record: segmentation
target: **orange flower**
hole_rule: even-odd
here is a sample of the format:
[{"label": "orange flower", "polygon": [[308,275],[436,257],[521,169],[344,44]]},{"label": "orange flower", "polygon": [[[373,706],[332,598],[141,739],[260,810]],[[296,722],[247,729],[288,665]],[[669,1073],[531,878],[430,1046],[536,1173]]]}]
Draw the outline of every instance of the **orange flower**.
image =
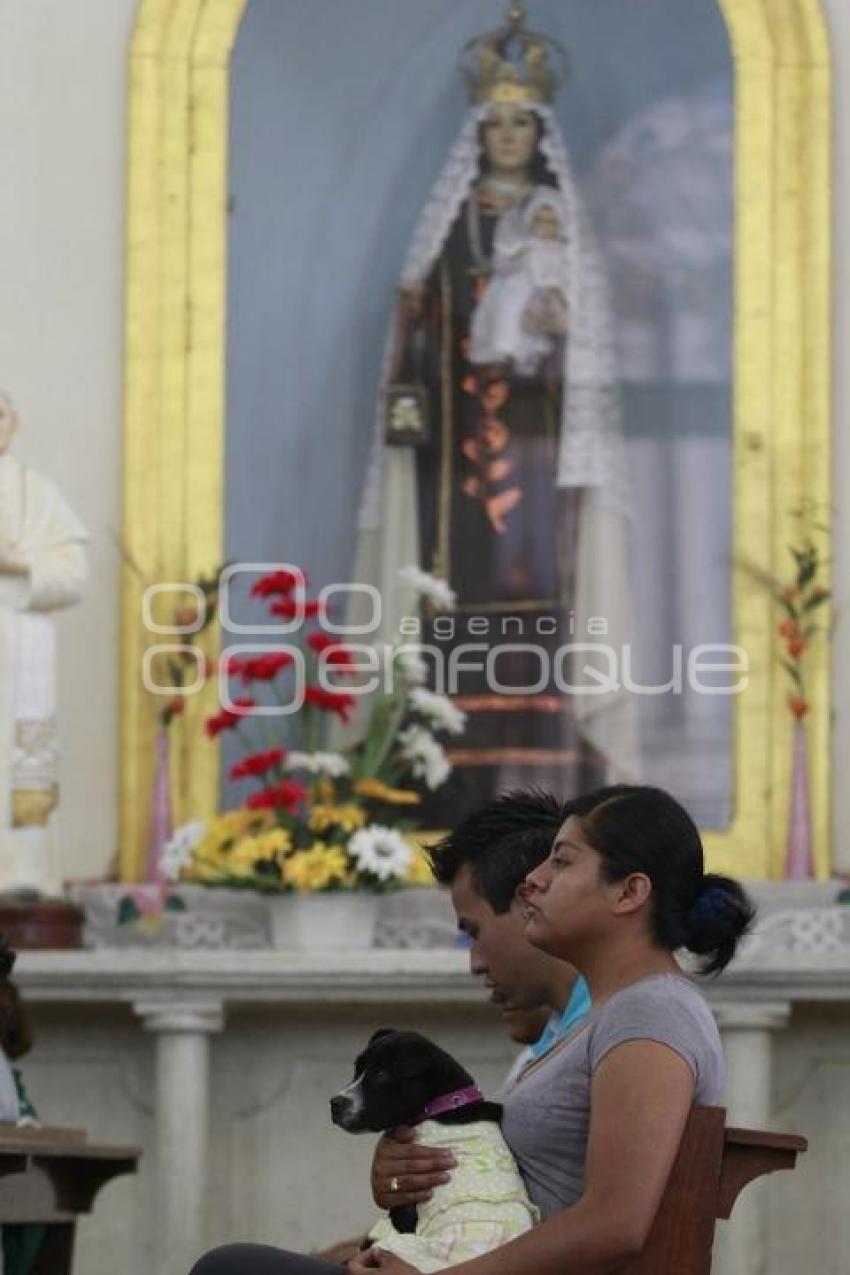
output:
[{"label": "orange flower", "polygon": [[190,629],[197,625],[199,618],[199,611],[196,605],[187,605],[177,609],[175,616],[176,626],[186,629]]},{"label": "orange flower", "polygon": [[798,629],[794,621],[787,619],[778,626],[778,631],[781,636],[790,639],[798,635]]},{"label": "orange flower", "polygon": [[494,413],[506,403],[510,395],[509,385],[503,380],[499,380],[491,383],[487,388],[483,396],[482,402],[485,409],[488,413]]},{"label": "orange flower", "polygon": [[781,596],[785,602],[793,602],[797,596],[798,591],[796,585],[790,585],[783,589]]},{"label": "orange flower", "polygon": [[801,720],[807,713],[810,707],[807,701],[801,696],[789,696],[788,702],[792,712],[796,719]]}]

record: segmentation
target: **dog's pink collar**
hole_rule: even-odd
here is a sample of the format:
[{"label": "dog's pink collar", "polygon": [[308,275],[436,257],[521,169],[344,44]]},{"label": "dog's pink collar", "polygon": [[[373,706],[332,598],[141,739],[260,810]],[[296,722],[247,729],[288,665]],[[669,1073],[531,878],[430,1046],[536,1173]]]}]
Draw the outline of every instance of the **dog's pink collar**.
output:
[{"label": "dog's pink collar", "polygon": [[477,1085],[472,1085],[439,1097],[426,1105],[416,1124],[428,1118],[461,1108],[483,1100],[483,1095]]}]

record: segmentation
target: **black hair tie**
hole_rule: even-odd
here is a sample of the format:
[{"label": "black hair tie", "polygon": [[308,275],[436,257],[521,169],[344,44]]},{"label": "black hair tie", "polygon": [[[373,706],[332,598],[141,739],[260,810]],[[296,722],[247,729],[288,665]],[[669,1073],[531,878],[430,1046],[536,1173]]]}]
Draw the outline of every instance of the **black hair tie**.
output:
[{"label": "black hair tie", "polygon": [[721,886],[711,885],[701,893],[692,907],[689,914],[689,919],[692,923],[701,925],[722,919],[729,913],[731,901],[726,891]]}]

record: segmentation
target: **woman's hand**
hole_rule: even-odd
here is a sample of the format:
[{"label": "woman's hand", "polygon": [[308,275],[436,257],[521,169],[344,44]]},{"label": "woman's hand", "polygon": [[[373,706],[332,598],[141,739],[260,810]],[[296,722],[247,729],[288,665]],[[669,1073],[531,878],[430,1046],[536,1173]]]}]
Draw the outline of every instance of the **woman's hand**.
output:
[{"label": "woman's hand", "polygon": [[378,1207],[384,1210],[401,1206],[421,1203],[431,1198],[434,1188],[449,1181],[451,1176],[448,1170],[456,1166],[455,1157],[449,1152],[437,1150],[416,1143],[414,1129],[401,1127],[384,1134],[378,1142],[373,1159],[371,1174],[371,1182],[373,1198]]},{"label": "woman's hand", "polygon": [[374,1247],[364,1251],[347,1263],[347,1275],[368,1275],[368,1272],[378,1269],[386,1275],[420,1275],[419,1270],[394,1254],[378,1248]]}]

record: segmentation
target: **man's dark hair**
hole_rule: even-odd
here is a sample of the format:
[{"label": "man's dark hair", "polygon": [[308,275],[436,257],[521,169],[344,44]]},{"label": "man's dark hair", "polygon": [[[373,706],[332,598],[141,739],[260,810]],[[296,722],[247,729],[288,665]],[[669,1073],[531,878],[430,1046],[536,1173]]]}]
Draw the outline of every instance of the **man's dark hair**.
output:
[{"label": "man's dark hair", "polygon": [[528,873],[548,856],[555,836],[570,811],[550,793],[540,787],[506,792],[471,813],[450,834],[428,849],[428,856],[437,882],[450,886],[463,866],[468,865],[476,891],[486,900],[497,914],[507,912],[516,890]]}]

